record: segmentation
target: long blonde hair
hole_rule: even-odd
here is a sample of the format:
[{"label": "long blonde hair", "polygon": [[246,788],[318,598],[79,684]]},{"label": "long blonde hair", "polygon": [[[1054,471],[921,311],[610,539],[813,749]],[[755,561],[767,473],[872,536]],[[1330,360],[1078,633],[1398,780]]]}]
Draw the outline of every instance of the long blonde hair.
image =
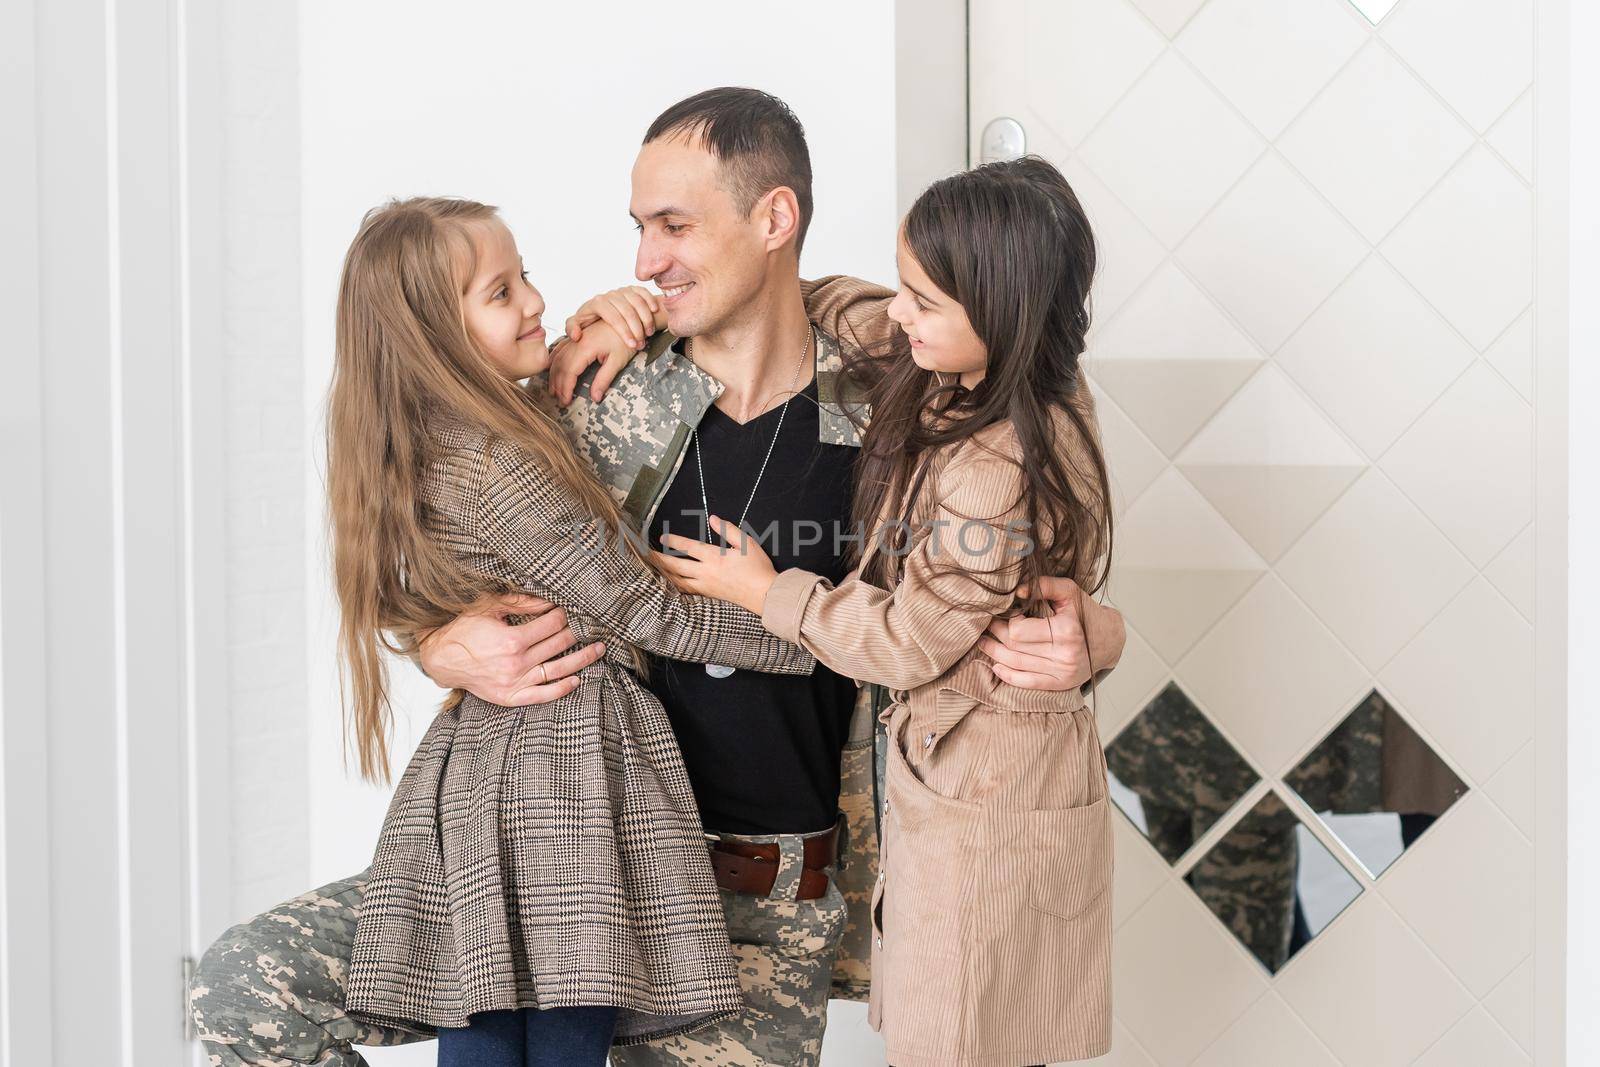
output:
[{"label": "long blonde hair", "polygon": [[473,229],[498,219],[494,207],[447,197],[392,201],[367,213],[344,261],[338,302],[335,369],[330,395],[327,426],[329,515],[335,584],[341,610],[339,645],[346,743],[353,738],[363,778],[388,781],[392,717],[383,652],[414,653],[417,633],[446,623],[486,592],[504,591],[505,586],[463,567],[427,530],[421,482],[433,449],[427,423],[443,414],[469,422],[541,459],[556,483],[569,491],[581,509],[617,530],[620,517],[615,503],[580,459],[539,398],[500,375],[468,334],[461,307],[463,291],[475,272]]}]

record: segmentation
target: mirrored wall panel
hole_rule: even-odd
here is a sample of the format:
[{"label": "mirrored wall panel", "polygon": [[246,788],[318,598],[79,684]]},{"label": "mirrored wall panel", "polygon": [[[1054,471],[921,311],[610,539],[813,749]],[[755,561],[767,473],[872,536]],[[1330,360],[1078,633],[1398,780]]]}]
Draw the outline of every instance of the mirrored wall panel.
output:
[{"label": "mirrored wall panel", "polygon": [[1258,781],[1253,769],[1174,682],[1153,699],[1106,748],[1112,799],[1169,863],[1174,863]]},{"label": "mirrored wall panel", "polygon": [[1467,791],[1467,787],[1380,693],[1373,691],[1284,780],[1376,879]]},{"label": "mirrored wall panel", "polygon": [[1204,904],[1270,973],[1274,973],[1315,937],[1361,893],[1361,886],[1305,827],[1276,793],[1268,793],[1198,861],[1186,879]]}]

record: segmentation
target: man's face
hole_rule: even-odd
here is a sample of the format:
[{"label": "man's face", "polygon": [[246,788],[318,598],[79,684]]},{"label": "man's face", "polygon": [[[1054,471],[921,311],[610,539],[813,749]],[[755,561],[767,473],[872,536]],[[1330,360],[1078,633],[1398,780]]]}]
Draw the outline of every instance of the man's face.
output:
[{"label": "man's face", "polygon": [[696,142],[673,137],[644,145],[633,168],[630,212],[641,234],[635,273],[640,281],[653,282],[663,293],[669,328],[680,337],[717,331],[735,317],[764,285],[768,255],[757,218],[762,217],[761,203],[748,216],[739,210],[730,193],[720,185],[718,160]]}]

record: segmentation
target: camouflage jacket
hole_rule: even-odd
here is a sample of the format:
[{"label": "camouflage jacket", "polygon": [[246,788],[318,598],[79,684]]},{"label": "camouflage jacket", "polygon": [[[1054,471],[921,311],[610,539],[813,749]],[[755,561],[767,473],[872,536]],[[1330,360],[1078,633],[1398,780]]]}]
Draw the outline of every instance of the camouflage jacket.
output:
[{"label": "camouflage jacket", "polygon": [[[662,331],[619,374],[600,403],[590,401],[587,388],[595,369],[583,375],[571,404],[561,412],[565,425],[633,524],[645,530],[686,455],[690,433],[725,388],[671,347],[676,338]],[[880,687],[863,685],[842,756],[840,809],[846,820],[836,880],[848,904],[848,919],[833,975],[833,994],[846,999],[866,999],[870,983],[870,898],[877,871],[878,832],[876,799],[882,772],[882,747],[876,744],[877,714],[886,701]],[[819,441],[859,447],[859,431],[851,416],[864,422],[869,412],[859,397],[845,395],[839,334],[858,344],[874,344],[892,329],[885,312],[893,292],[852,278],[834,277],[801,283],[809,319],[819,328],[815,367],[820,414]]]}]

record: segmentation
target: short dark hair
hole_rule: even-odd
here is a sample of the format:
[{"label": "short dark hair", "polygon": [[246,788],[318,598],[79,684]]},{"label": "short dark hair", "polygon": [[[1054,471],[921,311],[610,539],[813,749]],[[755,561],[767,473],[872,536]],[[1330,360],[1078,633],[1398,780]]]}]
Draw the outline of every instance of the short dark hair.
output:
[{"label": "short dark hair", "polygon": [[721,87],[707,90],[672,105],[653,121],[644,138],[643,144],[674,136],[697,138],[719,161],[724,184],[741,212],[747,214],[758,200],[775,187],[790,187],[797,200],[799,217],[795,245],[797,254],[801,250],[813,211],[811,164],[803,127],[787,104],[764,91],[740,87]]}]

